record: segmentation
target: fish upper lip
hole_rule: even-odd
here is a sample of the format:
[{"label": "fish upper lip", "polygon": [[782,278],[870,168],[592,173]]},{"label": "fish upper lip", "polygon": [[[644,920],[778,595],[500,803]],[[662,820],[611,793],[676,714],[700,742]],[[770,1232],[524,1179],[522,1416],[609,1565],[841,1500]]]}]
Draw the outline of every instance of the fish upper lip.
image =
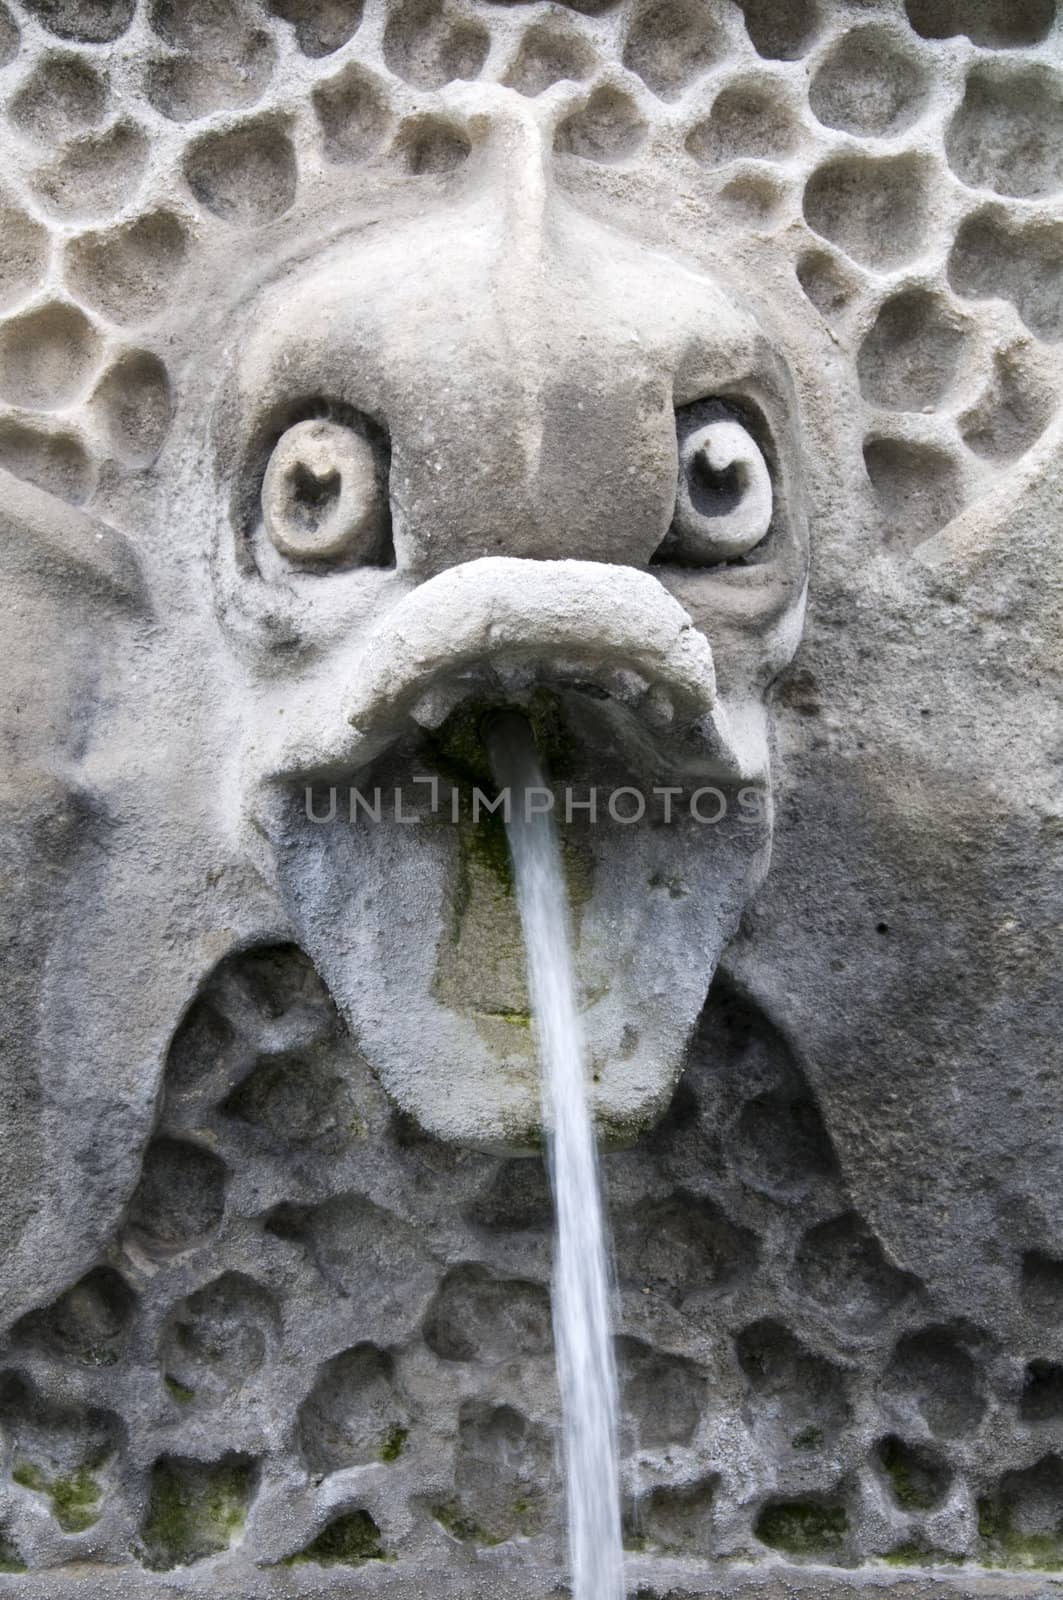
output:
[{"label": "fish upper lip", "polygon": [[[628,567],[574,560],[546,561],[486,556],[442,572],[406,594],[373,625],[341,667],[334,662],[329,675],[329,712],[309,718],[314,730],[290,725],[291,736],[268,763],[273,778],[309,777],[327,772],[358,773],[413,727],[437,728],[454,707],[489,686],[497,696],[521,680],[589,692],[616,702],[626,716],[645,724],[653,737],[685,751],[687,761],[719,775],[756,781],[761,764],[743,749],[718,694],[711,646],[678,601],[651,574]],[[338,718],[334,682],[339,671],[353,688]]]}]

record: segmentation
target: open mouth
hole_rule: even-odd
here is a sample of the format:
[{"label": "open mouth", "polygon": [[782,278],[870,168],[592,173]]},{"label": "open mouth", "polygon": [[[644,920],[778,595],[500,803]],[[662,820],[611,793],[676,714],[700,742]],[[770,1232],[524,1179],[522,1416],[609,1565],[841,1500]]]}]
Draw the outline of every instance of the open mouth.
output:
[{"label": "open mouth", "polygon": [[666,1102],[714,964],[766,859],[767,813],[742,814],[746,800],[763,792],[766,756],[763,740],[720,702],[710,643],[654,576],[606,564],[486,558],[441,574],[404,595],[343,660],[326,663],[298,719],[290,698],[278,723],[294,723],[290,743],[275,746],[264,771],[257,818],[295,928],[395,1100],[440,1137],[510,1149],[534,1148],[542,1118],[537,1066],[530,1036],[524,957],[505,828],[484,739],[486,720],[500,711],[519,711],[532,726],[557,818],[571,913],[575,973],[596,1117],[607,1136],[627,1139]]},{"label": "open mouth", "polygon": [[585,753],[585,775],[614,768],[618,757],[640,781],[758,781],[760,752],[746,752],[718,695],[711,647],[684,610],[653,576],[631,569],[577,561],[545,562],[486,557],[445,572],[410,592],[371,629],[347,672],[353,685],[342,716],[317,748],[286,751],[282,776],[308,782],[356,778],[397,744],[436,737],[463,708],[504,706],[533,713],[549,697],[572,739]]}]

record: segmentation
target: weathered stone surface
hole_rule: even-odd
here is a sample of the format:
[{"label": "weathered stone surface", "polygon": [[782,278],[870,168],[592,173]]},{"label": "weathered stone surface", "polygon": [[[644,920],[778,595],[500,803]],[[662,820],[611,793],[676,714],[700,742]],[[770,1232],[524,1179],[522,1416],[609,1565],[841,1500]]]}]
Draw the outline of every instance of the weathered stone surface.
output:
[{"label": "weathered stone surface", "polygon": [[[630,1588],[648,1596],[1050,1595],[1063,1568],[1063,884],[1063,716],[1061,38],[1052,1],[628,0],[496,5],[482,0],[26,0],[1,7],[0,526],[5,921],[0,1086],[0,1594],[54,1596],[552,1595],[564,1578],[549,1297],[550,1227],[535,1066],[508,863],[497,820],[472,817],[481,717],[502,704],[526,707],[561,785],[683,789],[675,821],[573,818],[565,844],[616,1254]],[[684,804],[696,787],[719,789],[727,815],[705,825]],[[381,823],[346,816],[350,786],[383,792]]]}]

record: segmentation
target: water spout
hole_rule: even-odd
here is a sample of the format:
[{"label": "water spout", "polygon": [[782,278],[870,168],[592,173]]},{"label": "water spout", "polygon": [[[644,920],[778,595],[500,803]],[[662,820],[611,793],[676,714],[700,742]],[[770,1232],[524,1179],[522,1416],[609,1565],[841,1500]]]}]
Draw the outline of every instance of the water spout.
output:
[{"label": "water spout", "polygon": [[625,1591],[620,1519],[617,1444],[617,1385],[610,1326],[608,1256],[600,1185],[569,939],[567,902],[553,817],[525,804],[528,792],[545,787],[531,730],[523,718],[513,715],[494,718],[484,731],[496,782],[510,793],[508,836],[514,866],[536,1040],[542,1066],[544,1111],[556,1220],[553,1315],[563,1421],[568,1534],[574,1600],[622,1600]]}]

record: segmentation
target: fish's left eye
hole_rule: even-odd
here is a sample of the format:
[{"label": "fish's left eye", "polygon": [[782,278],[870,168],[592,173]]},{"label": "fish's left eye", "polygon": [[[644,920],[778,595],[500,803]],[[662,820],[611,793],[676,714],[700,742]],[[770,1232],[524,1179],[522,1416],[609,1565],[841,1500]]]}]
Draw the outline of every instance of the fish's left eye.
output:
[{"label": "fish's left eye", "polygon": [[351,427],[332,420],[317,418],[295,423],[283,433],[273,448],[262,483],[261,498],[263,518],[271,541],[277,550],[292,561],[380,563],[388,544],[388,499],[379,461],[370,440]]}]

